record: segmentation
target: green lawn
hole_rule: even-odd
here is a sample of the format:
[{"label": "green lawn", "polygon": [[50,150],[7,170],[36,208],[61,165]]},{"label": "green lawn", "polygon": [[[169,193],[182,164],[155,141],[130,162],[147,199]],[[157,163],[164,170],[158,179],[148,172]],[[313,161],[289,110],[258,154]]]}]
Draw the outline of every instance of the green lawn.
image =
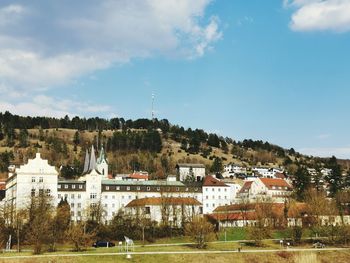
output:
[{"label": "green lawn", "polygon": [[228,262],[243,263],[252,263],[256,262],[267,263],[285,263],[306,263],[331,262],[344,263],[349,262],[350,255],[350,251],[338,251],[336,252],[330,252],[308,253],[301,254],[297,253],[275,253],[253,254],[228,254],[202,255],[198,254],[194,255],[134,255],[131,260],[125,258],[125,256],[96,256],[62,257],[40,258],[34,258],[18,260],[19,259],[12,259],[0,260],[0,263],[68,263],[72,262],[81,263],[94,263],[103,262],[107,263],[111,262],[133,262],[152,263],[156,262],[160,263],[165,262],[177,262],[181,263],[196,262],[204,263],[211,262],[230,263]]}]

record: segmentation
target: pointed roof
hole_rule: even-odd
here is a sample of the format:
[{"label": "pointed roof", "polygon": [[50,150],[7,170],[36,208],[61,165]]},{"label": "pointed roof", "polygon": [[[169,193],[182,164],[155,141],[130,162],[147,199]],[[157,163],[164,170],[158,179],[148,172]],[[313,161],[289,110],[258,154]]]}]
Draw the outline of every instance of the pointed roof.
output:
[{"label": "pointed roof", "polygon": [[95,152],[93,144],[91,148],[90,158],[89,167],[89,171],[95,169],[96,169],[96,159]]},{"label": "pointed roof", "polygon": [[209,175],[205,177],[204,181],[203,186],[215,186],[224,187],[227,186],[225,187],[229,186],[227,185],[223,182],[217,179],[212,176]]},{"label": "pointed roof", "polygon": [[83,173],[84,173],[88,172],[89,168],[89,160],[90,162],[89,157],[89,153],[87,149],[86,151],[84,163]]},{"label": "pointed roof", "polygon": [[101,164],[103,161],[104,159],[107,164],[107,161],[105,151],[103,146],[102,146],[100,151],[99,156],[97,160],[97,164]]}]

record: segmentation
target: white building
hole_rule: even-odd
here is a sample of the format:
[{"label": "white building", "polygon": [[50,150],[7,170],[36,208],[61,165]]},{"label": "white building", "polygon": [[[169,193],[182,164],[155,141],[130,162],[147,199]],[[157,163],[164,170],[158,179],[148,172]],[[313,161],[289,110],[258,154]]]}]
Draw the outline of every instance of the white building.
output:
[{"label": "white building", "polygon": [[27,164],[22,165],[11,172],[6,182],[6,188],[5,205],[13,211],[25,208],[30,204],[31,196],[42,194],[44,194],[52,197],[53,204],[57,204],[57,197],[58,173],[54,166],[49,165],[47,160],[42,159],[39,152],[34,159],[29,160]]},{"label": "white building", "polygon": [[266,178],[275,178],[275,174],[278,173],[283,173],[283,170],[275,168],[267,168],[256,167],[252,168],[252,170],[256,177],[257,176],[258,176]]},{"label": "white building", "polygon": [[209,175],[205,177],[203,184],[203,213],[206,214],[210,214],[216,207],[231,204],[234,200],[233,193],[230,191],[231,187],[223,182]]},{"label": "white building", "polygon": [[145,218],[149,219],[153,221],[161,222],[165,222],[171,226],[176,227],[181,227],[183,222],[188,222],[192,216],[202,214],[202,204],[197,200],[193,198],[189,197],[152,197],[148,198],[135,199],[126,205],[125,211],[128,213],[140,218]]},{"label": "white building", "polygon": [[[66,180],[62,178],[58,178],[58,173],[54,166],[49,165],[47,160],[43,160],[38,152],[35,159],[27,161],[28,163],[12,170],[6,182],[6,196],[3,203],[12,208],[11,212],[25,207],[29,204],[31,195],[46,194],[52,196],[53,205],[57,205],[61,199],[66,199],[70,206],[71,210],[71,218],[76,221],[85,220],[91,215],[91,211],[97,207],[101,207],[103,211],[103,220],[109,221],[117,214],[119,210],[124,210],[127,206],[132,208],[136,201],[140,199],[146,200],[158,200],[148,198],[156,198],[164,200],[190,200],[196,204],[190,204],[195,207],[195,213],[209,213],[219,206],[233,203],[238,189],[236,184],[227,184],[209,175],[203,180],[205,172],[204,166],[196,165],[193,169],[194,174],[201,180],[198,182],[177,181],[175,176],[169,176],[167,180],[120,180],[112,179],[108,174],[108,164],[102,148],[98,160],[96,160],[93,147],[90,152],[86,154],[84,165],[84,172],[77,180]],[[150,216],[153,218],[159,218],[159,214]],[[158,211],[158,208],[152,208],[152,211]],[[190,205],[184,202],[185,206]],[[183,176],[180,178],[187,178]]]},{"label": "white building", "polygon": [[182,163],[184,164],[177,164],[176,167],[177,172],[179,180],[182,181],[184,181],[188,179],[189,178],[193,178],[195,182],[196,181],[198,182],[202,181],[205,176],[205,166],[202,164],[187,164]]},{"label": "white building", "polygon": [[231,164],[224,165],[224,169],[223,176],[226,177],[235,176],[241,174],[247,175],[247,169],[248,168],[244,167],[230,163]]},{"label": "white building", "polygon": [[253,201],[260,199],[268,199],[275,203],[284,202],[286,198],[290,196],[292,192],[292,187],[287,181],[283,179],[267,178],[257,178],[250,181],[246,181],[239,192],[237,196],[241,199],[247,199]]}]

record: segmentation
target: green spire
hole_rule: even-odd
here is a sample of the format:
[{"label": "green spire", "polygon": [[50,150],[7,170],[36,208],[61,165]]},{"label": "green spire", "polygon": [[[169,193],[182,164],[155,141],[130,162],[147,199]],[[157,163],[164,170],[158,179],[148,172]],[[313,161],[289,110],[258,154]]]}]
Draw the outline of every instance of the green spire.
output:
[{"label": "green spire", "polygon": [[101,164],[103,161],[104,159],[107,163],[106,157],[105,150],[104,152],[104,148],[102,145],[100,152],[97,162],[99,164]]}]

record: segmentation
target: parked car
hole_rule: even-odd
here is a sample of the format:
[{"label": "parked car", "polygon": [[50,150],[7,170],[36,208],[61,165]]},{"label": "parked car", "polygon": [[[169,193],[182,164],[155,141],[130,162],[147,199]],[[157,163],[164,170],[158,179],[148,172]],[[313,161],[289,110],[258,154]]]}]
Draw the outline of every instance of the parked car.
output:
[{"label": "parked car", "polygon": [[325,244],[321,242],[317,242],[313,244],[313,247],[316,248],[325,248]]},{"label": "parked car", "polygon": [[99,247],[113,247],[116,245],[112,242],[104,241],[96,241],[92,246],[96,248]]}]

